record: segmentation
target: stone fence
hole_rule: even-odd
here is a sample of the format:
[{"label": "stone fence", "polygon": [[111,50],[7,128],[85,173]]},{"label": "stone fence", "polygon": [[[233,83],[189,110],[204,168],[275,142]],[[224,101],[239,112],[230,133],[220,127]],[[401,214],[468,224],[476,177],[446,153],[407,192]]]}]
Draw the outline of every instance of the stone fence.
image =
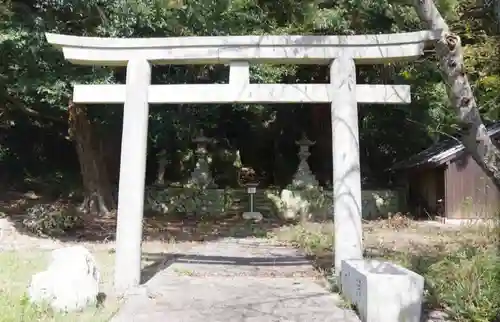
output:
[{"label": "stone fence", "polygon": [[[175,213],[220,215],[241,213],[249,209],[249,196],[245,189],[221,189],[177,188],[171,187],[167,188],[151,187],[147,189],[146,209],[164,214]],[[319,189],[297,190],[257,189],[254,199],[254,208],[266,216],[277,216],[285,220],[300,220],[321,221],[333,219],[331,209],[333,203],[332,191]],[[364,219],[375,219],[381,217],[386,217],[388,213],[394,213],[402,210],[405,206],[404,194],[397,190],[363,190],[362,195],[362,214]]]},{"label": "stone fence", "polygon": [[[196,164],[187,183],[185,188],[149,188],[147,193],[146,208],[152,210],[163,213],[191,213],[223,214],[249,211],[249,196],[244,188],[238,189],[218,189],[213,180],[210,170],[207,144],[212,140],[204,136],[202,131],[194,140],[197,146],[196,153]],[[263,214],[271,214],[276,215],[286,220],[326,220],[332,218],[333,192],[320,187],[308,164],[309,152],[310,147],[315,144],[303,134],[302,138],[296,142],[299,148],[299,163],[289,188],[279,191],[271,189],[259,189],[254,196],[255,210]],[[404,196],[400,191],[392,190],[366,190],[361,192],[362,204],[362,217],[367,220],[386,216],[390,212],[398,212],[405,208]],[[164,185],[165,162],[161,154],[158,161],[159,165],[157,183],[160,187]],[[237,157],[236,163],[241,164],[241,160]]]}]

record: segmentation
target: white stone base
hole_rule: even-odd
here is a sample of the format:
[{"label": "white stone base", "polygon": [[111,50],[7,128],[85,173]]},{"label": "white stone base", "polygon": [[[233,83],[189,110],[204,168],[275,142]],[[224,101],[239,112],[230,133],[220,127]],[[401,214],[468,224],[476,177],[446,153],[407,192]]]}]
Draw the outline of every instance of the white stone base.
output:
[{"label": "white stone base", "polygon": [[490,226],[494,227],[499,224],[497,219],[470,218],[470,219],[463,218],[465,219],[448,218],[444,217],[436,216],[435,221],[436,222],[447,225],[454,226]]},{"label": "white stone base", "polygon": [[395,264],[374,260],[364,259],[366,260],[346,260],[342,261],[340,282],[343,295],[349,300],[351,304],[356,305],[362,322],[420,322],[423,297],[424,283],[424,278],[418,274]]},{"label": "white stone base", "polygon": [[253,220],[257,222],[262,220],[263,219],[263,215],[259,212],[255,212],[256,211],[252,212],[244,212],[242,215],[242,217],[246,220]]}]

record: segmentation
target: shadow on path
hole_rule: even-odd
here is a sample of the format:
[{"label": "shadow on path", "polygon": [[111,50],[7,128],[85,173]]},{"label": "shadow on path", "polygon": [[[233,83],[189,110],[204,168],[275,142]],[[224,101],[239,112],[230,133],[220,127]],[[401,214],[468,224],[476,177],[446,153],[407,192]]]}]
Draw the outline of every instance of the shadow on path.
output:
[{"label": "shadow on path", "polygon": [[175,264],[208,265],[240,266],[271,267],[285,267],[308,266],[312,263],[306,258],[301,256],[286,256],[264,257],[242,257],[224,256],[202,255],[175,253],[146,253],[142,255],[144,259],[153,263],[143,268],[141,276],[141,283],[145,283],[150,280],[153,276],[159,272],[167,269]]},{"label": "shadow on path", "polygon": [[295,248],[282,246],[262,238],[248,238],[244,239],[228,238],[208,242],[198,245],[183,253],[144,253],[145,259],[155,262],[143,269],[144,292],[128,298],[112,322],[128,321],[145,322],[167,321],[178,322],[196,322],[200,321],[213,322],[227,321],[264,322],[284,321],[311,322],[360,322],[354,312],[345,308],[339,296],[331,293],[319,282],[317,273],[305,255]]}]

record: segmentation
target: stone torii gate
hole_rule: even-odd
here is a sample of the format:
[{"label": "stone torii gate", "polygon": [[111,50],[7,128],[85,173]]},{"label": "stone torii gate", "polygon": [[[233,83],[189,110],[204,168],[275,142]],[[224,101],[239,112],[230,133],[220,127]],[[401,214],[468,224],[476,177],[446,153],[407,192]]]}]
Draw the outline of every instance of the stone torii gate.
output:
[{"label": "stone torii gate", "polygon": [[[331,103],[332,126],[334,201],[333,213],[335,225],[335,272],[339,274],[342,259],[362,259],[361,192],[357,103],[383,103],[398,104],[410,102],[410,87],[405,85],[382,85],[356,84],[355,64],[379,64],[402,60],[415,59],[422,55],[425,43],[438,39],[439,34],[430,30],[410,33],[344,36],[247,36],[126,39],[82,37],[46,33],[47,42],[63,51],[64,57],[72,63],[82,65],[127,66],[126,85],[74,85],[73,102],[86,104],[109,103],[124,104],[116,240],[115,287],[118,292],[124,292],[140,284],[142,228],[149,104],[161,103],[180,104],[213,103]],[[251,84],[249,78],[249,63],[312,64],[330,64],[330,84]],[[191,84],[151,85],[151,64],[229,64],[230,75],[228,84]]]}]

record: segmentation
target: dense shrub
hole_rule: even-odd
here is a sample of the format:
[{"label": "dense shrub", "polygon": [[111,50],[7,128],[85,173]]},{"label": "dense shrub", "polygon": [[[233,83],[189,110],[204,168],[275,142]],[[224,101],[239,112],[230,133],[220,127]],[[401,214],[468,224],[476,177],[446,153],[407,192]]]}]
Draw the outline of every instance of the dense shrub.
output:
[{"label": "dense shrub", "polygon": [[28,230],[37,235],[42,236],[57,236],[79,228],[83,228],[83,219],[73,206],[69,206],[64,204],[57,203],[53,204],[39,204],[27,209],[27,218],[23,219],[23,224]]}]

